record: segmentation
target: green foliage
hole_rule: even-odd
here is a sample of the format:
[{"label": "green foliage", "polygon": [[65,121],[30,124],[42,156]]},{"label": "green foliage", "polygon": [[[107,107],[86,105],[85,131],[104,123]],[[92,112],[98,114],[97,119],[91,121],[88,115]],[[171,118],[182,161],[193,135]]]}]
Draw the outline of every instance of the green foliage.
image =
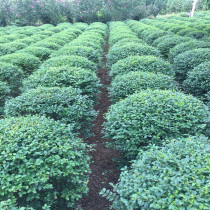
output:
[{"label": "green foliage", "polygon": [[4,113],[3,112],[3,109],[5,102],[8,97],[10,93],[10,90],[8,84],[5,82],[0,81],[0,114]]},{"label": "green foliage", "polygon": [[62,56],[66,55],[70,56],[72,55],[81,56],[86,58],[91,61],[95,63],[100,63],[101,59],[101,55],[99,51],[94,49],[90,47],[80,46],[68,46],[64,47],[60,50],[53,54],[52,57]]},{"label": "green foliage", "polygon": [[17,97],[6,102],[5,107],[5,114],[8,116],[18,116],[23,115],[38,114],[45,115],[55,120],[59,120],[62,122],[73,124],[74,130],[75,132],[79,132],[84,135],[88,135],[90,129],[92,120],[96,117],[96,113],[93,109],[93,102],[86,96],[81,96],[81,90],[70,87],[66,87],[62,88],[58,87],[38,87],[38,88],[30,90]]},{"label": "green foliage", "polygon": [[54,42],[48,41],[43,40],[43,41],[38,42],[33,45],[33,46],[37,47],[41,47],[48,48],[52,50],[58,50],[60,47],[60,45]]},{"label": "green foliage", "polygon": [[27,47],[27,44],[23,43],[25,42],[19,41],[14,41],[10,43],[5,43],[0,45],[0,56],[13,53],[17,51],[26,47]]},{"label": "green foliage", "polygon": [[205,32],[198,30],[194,30],[191,32],[186,33],[186,36],[191,37],[197,39],[201,39],[206,36],[207,36],[209,35]]},{"label": "green foliage", "polygon": [[169,57],[170,61],[173,62],[174,58],[179,54],[183,53],[187,51],[199,48],[210,48],[210,43],[202,41],[192,40],[190,40],[190,41],[182,43],[179,44],[174,47],[170,50]]},{"label": "green foliage", "polygon": [[76,67],[80,67],[86,69],[90,69],[94,71],[98,70],[97,69],[97,65],[94,63],[88,60],[87,58],[79,56],[58,56],[60,57],[51,58],[42,64],[41,68],[43,69],[44,68],[54,67],[63,66]]},{"label": "green foliage", "polygon": [[210,91],[210,61],[200,64],[191,71],[187,73],[187,79],[183,82],[184,90],[187,92],[199,97],[202,97]]},{"label": "green foliage", "polygon": [[49,57],[53,52],[54,51],[48,48],[35,46],[30,46],[20,51],[20,53],[26,53],[31,54],[37,57],[42,61],[47,60]]},{"label": "green foliage", "polygon": [[[11,209],[63,209],[63,207],[75,207],[77,200],[87,193],[88,172],[90,172],[89,165],[90,158],[88,154],[89,148],[83,141],[72,134],[71,127],[54,121],[41,116],[26,116],[28,117],[8,118],[0,120],[0,137],[1,141],[0,148],[0,168],[1,172],[0,177],[1,181],[0,196],[0,200],[8,200],[3,206],[8,205],[14,207],[15,203],[19,208],[8,208]],[[32,208],[20,208],[27,206]]]},{"label": "green foliage", "polygon": [[156,73],[136,71],[138,72],[130,72],[126,74],[116,76],[112,81],[111,86],[109,90],[113,102],[116,102],[136,92],[138,92],[149,88],[152,89],[177,89],[177,86],[174,81],[172,77],[160,73],[154,74]]},{"label": "green foliage", "polygon": [[156,31],[154,31],[154,30],[150,32],[144,39],[146,42],[147,43],[151,45],[152,45],[153,42],[160,37],[164,36],[168,34],[168,32],[160,30]]},{"label": "green foliage", "polygon": [[178,80],[182,81],[186,79],[187,72],[189,72],[194,69],[193,68],[206,61],[209,61],[210,55],[210,49],[199,48],[197,49],[192,50],[179,54],[174,60],[174,66],[175,76]]},{"label": "green foliage", "polygon": [[0,62],[0,81],[6,82],[11,90],[10,94],[14,96],[16,95],[20,92],[19,88],[22,86],[22,80],[24,76],[23,70],[18,67],[8,63]]},{"label": "green foliage", "polygon": [[140,56],[136,55],[138,56],[130,56],[124,59],[120,60],[114,64],[113,64],[111,68],[110,75],[114,77],[118,75],[120,75],[131,72],[132,71],[140,71],[158,73],[162,73],[167,75],[171,75],[173,74],[172,69],[170,63],[158,57],[152,56]]},{"label": "green foliage", "polygon": [[22,69],[26,75],[29,74],[39,67],[41,65],[41,61],[36,57],[30,54],[26,53],[15,53],[11,54],[0,57],[0,62],[4,62],[12,64],[19,67],[19,68],[23,68]]},{"label": "green foliage", "polygon": [[118,61],[125,58],[129,56],[140,55],[138,56],[149,55],[160,56],[160,54],[158,50],[148,45],[144,44],[140,44],[133,42],[134,43],[129,43],[125,44],[120,47],[116,47],[116,49],[114,46],[110,49],[108,55],[107,54],[108,64],[111,68],[111,64],[112,65]]},{"label": "green foliage", "polygon": [[87,95],[91,99],[95,100],[97,95],[99,91],[98,90],[100,86],[98,77],[97,77],[96,73],[91,70],[74,67],[65,66],[62,66],[58,67],[51,67],[46,69],[42,69],[35,72],[31,75],[25,80],[23,82],[23,86],[22,91],[26,91],[30,89],[37,88],[38,86],[49,87],[67,87],[71,86],[75,88],[78,88],[82,90],[82,95]]},{"label": "green foliage", "polygon": [[140,153],[137,160],[133,161],[131,167],[122,169],[122,172],[118,183],[114,185],[112,183],[113,192],[105,189],[102,190],[101,194],[109,200],[113,202],[112,208],[117,210],[126,209],[134,210],[135,209],[182,209],[208,209],[209,205],[208,201],[209,197],[209,190],[208,186],[209,182],[209,151],[210,147],[209,143],[209,139],[203,136],[196,136],[198,137],[179,138],[161,147],[154,146],[148,151]]},{"label": "green foliage", "polygon": [[204,130],[206,125],[205,121],[208,115],[208,109],[202,102],[190,95],[186,95],[180,92],[168,90],[142,90],[141,92],[129,96],[125,99],[111,106],[110,110],[106,115],[107,122],[104,123],[105,132],[105,137],[112,140],[108,145],[118,150],[126,157],[131,160],[135,158],[138,153],[139,149],[146,147],[151,144],[161,145],[164,139],[179,137],[189,135],[196,135],[205,131]]},{"label": "green foliage", "polygon": [[168,54],[171,48],[172,48],[178,44],[185,42],[192,40],[191,39],[187,37],[182,37],[176,36],[178,37],[173,36],[171,37],[165,37],[164,40],[160,41],[157,46],[157,48],[161,53],[163,56],[167,58],[168,56]]}]

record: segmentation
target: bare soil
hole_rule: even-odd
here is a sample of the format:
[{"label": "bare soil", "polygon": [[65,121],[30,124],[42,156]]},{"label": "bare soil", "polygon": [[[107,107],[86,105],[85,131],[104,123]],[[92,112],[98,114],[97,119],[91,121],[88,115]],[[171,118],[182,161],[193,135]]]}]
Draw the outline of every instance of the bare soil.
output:
[{"label": "bare soil", "polygon": [[106,55],[108,51],[108,45],[107,43],[104,50],[103,59],[103,66],[98,72],[98,76],[102,85],[98,103],[95,107],[95,110],[99,112],[97,118],[93,123],[94,125],[92,129],[92,133],[94,133],[94,136],[84,140],[89,144],[94,144],[95,151],[90,152],[93,162],[90,167],[92,172],[90,176],[88,187],[89,187],[89,191],[88,195],[80,200],[78,207],[79,209],[88,210],[108,210],[111,204],[99,194],[103,188],[110,189],[109,182],[116,183],[119,177],[120,171],[117,170],[115,164],[112,160],[115,158],[119,157],[119,152],[116,151],[110,148],[106,148],[105,143],[107,140],[104,139],[102,134],[103,124],[105,120],[104,115],[107,111],[111,104],[107,88],[110,84],[112,78],[108,76],[106,65]]}]

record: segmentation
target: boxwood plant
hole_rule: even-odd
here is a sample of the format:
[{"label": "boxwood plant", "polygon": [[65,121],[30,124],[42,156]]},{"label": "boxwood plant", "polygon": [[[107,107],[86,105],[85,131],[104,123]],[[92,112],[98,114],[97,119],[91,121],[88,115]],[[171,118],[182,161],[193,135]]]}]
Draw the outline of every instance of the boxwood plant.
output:
[{"label": "boxwood plant", "polygon": [[132,72],[125,74],[116,76],[112,82],[109,91],[110,94],[113,102],[119,101],[121,99],[125,98],[130,95],[136,92],[138,92],[149,88],[152,89],[177,89],[177,86],[174,81],[172,77],[160,73],[154,74],[156,73],[147,72],[135,71],[137,72]]},{"label": "boxwood plant", "polygon": [[200,48],[192,50],[191,50],[178,55],[174,60],[174,66],[175,76],[178,80],[182,81],[186,79],[187,72],[189,72],[194,69],[193,68],[206,61],[209,61],[210,59],[210,49],[204,48]]},{"label": "boxwood plant", "polygon": [[161,145],[164,139],[180,137],[181,136],[185,136],[189,134],[195,135],[203,132],[206,126],[206,122],[205,121],[208,115],[208,108],[203,103],[203,102],[190,95],[183,94],[185,93],[168,90],[143,90],[140,92],[129,96],[125,99],[112,105],[106,116],[107,122],[104,123],[104,128],[105,138],[112,139],[112,140],[108,145],[120,151],[123,155],[129,159],[135,158],[140,148],[147,148],[148,145],[153,144]]},{"label": "boxwood plant", "polygon": [[84,69],[77,67],[61,66],[59,67],[51,67],[44,69],[39,70],[35,72],[26,79],[23,82],[23,86],[22,91],[26,91],[30,89],[37,88],[38,86],[49,87],[67,87],[72,86],[72,87],[81,89],[82,93],[82,95],[86,95],[91,99],[96,99],[96,95],[98,94],[100,85],[99,82],[100,82],[98,77],[97,77],[96,73],[91,70],[87,69]]},{"label": "boxwood plant", "polygon": [[88,173],[90,172],[89,165],[90,158],[88,154],[89,147],[73,134],[72,135],[71,127],[43,116],[28,116],[26,117],[13,117],[0,120],[0,137],[1,141],[0,148],[0,178],[1,182],[0,193],[0,200],[3,201],[5,200],[8,205],[13,207],[8,209],[22,209],[21,207],[32,207],[23,209],[57,209],[76,208],[76,203],[83,195],[87,193]]},{"label": "boxwood plant", "polygon": [[130,56],[124,59],[120,60],[114,64],[113,64],[109,73],[110,75],[114,77],[118,75],[120,75],[131,72],[132,71],[140,71],[158,73],[162,73],[168,75],[173,75],[173,73],[172,68],[169,62],[165,61],[161,58],[154,56],[151,55],[147,56],[143,56],[133,55],[135,56]]},{"label": "boxwood plant", "polygon": [[38,88],[30,90],[17,97],[6,102],[5,107],[5,115],[10,116],[30,115],[37,114],[45,115],[48,117],[67,123],[73,124],[74,130],[76,132],[80,132],[82,135],[87,136],[91,127],[91,121],[95,119],[96,113],[93,108],[93,102],[86,96],[81,96],[81,90],[70,87],[66,87],[62,88],[58,87],[38,87]]},{"label": "boxwood plant", "polygon": [[209,207],[209,173],[209,150],[210,148],[209,139],[203,136],[180,138],[171,141],[169,144],[165,144],[164,147],[160,147],[154,146],[148,151],[140,153],[137,160],[133,161],[131,167],[122,169],[122,171],[118,184],[112,184],[113,191],[107,190],[105,189],[101,192],[108,200],[113,202],[112,207],[117,210],[126,209],[140,209],[145,210],[149,209],[153,210],[158,209],[208,209]]}]

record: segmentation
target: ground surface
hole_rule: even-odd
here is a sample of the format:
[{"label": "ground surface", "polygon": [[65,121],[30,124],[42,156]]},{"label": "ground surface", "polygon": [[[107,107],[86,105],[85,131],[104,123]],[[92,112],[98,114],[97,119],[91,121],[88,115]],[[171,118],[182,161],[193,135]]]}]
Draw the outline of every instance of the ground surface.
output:
[{"label": "ground surface", "polygon": [[89,190],[88,196],[81,199],[79,203],[78,208],[85,210],[104,210],[109,209],[110,203],[105,199],[98,194],[105,186],[108,190],[109,182],[116,183],[119,177],[120,172],[115,169],[115,165],[112,160],[120,155],[118,152],[110,148],[106,148],[104,143],[108,140],[103,139],[103,135],[102,132],[104,120],[104,115],[107,111],[111,104],[111,102],[108,93],[107,87],[110,85],[111,79],[108,75],[106,64],[106,55],[108,51],[108,45],[107,43],[104,50],[103,59],[103,66],[98,72],[98,76],[100,79],[102,85],[101,92],[99,96],[99,100],[97,106],[96,104],[95,110],[99,112],[97,118],[94,122],[94,125],[91,132],[95,135],[85,140],[86,143],[91,144],[95,144],[94,149],[96,150],[91,152],[92,161],[94,161],[91,165],[92,174],[91,172],[88,186]]}]

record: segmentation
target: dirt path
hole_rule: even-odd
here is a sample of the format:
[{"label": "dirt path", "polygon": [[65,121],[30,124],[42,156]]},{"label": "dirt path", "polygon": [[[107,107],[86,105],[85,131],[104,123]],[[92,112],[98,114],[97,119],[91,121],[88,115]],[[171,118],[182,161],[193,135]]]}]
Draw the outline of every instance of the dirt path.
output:
[{"label": "dirt path", "polygon": [[95,121],[93,126],[92,131],[96,136],[89,138],[85,140],[86,143],[91,144],[95,144],[95,151],[91,152],[92,160],[94,162],[91,166],[92,173],[91,173],[89,182],[88,186],[89,190],[88,196],[80,200],[79,208],[85,210],[105,210],[109,209],[110,203],[105,199],[98,194],[104,187],[109,188],[109,183],[111,182],[116,183],[119,177],[119,171],[115,170],[115,165],[111,159],[118,157],[119,153],[110,148],[106,148],[104,142],[107,141],[103,139],[102,127],[104,120],[104,115],[107,111],[111,103],[108,93],[107,88],[110,85],[111,79],[108,75],[106,65],[106,55],[108,51],[108,40],[104,49],[103,60],[103,66],[98,72],[98,76],[100,79],[102,86],[101,90],[100,88],[101,93],[99,98],[98,105],[96,105],[95,110],[99,111],[98,117]]}]

